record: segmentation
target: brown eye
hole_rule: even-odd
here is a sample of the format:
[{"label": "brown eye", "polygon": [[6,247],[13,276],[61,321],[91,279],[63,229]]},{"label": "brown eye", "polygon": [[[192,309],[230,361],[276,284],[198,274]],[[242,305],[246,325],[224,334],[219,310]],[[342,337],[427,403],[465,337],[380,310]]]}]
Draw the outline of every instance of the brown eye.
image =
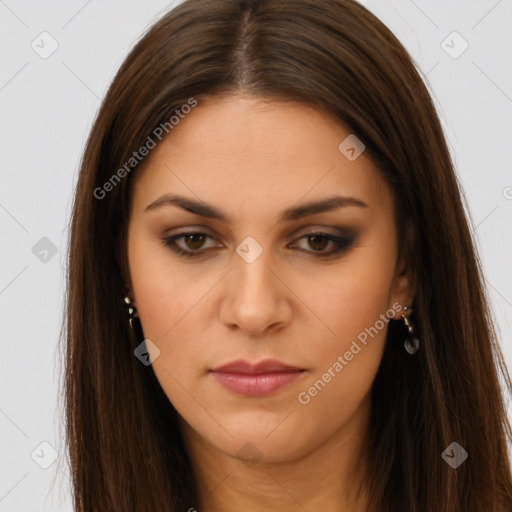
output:
[{"label": "brown eye", "polygon": [[321,251],[325,249],[328,244],[329,240],[330,239],[326,236],[321,234],[316,234],[308,236],[308,242],[311,247],[316,251]]},{"label": "brown eye", "polygon": [[[308,247],[304,248],[305,252],[313,253],[317,257],[328,257],[333,256],[346,250],[355,242],[355,235],[339,236],[320,232],[318,233],[311,233],[304,236],[299,239],[300,240],[306,239]],[[327,251],[325,250],[329,245],[330,242],[332,249]],[[296,245],[292,245],[292,247],[296,247]]]},{"label": "brown eye", "polygon": [[188,234],[183,237],[184,241],[188,248],[192,249],[193,250],[199,250],[204,243],[205,239],[205,234],[201,233],[194,233],[192,234]]},{"label": "brown eye", "polygon": [[[305,252],[312,253],[317,257],[328,257],[333,256],[346,250],[352,245],[355,239],[355,235],[345,236],[337,236],[330,234],[320,232],[307,234],[298,240],[307,240],[307,248],[300,248]],[[192,257],[199,256],[215,246],[203,248],[206,241],[214,238],[203,232],[190,232],[176,235],[162,239],[163,243],[177,254],[188,257]],[[329,246],[331,243],[331,250],[326,250]],[[178,240],[182,240],[182,244],[177,243]],[[295,244],[290,247],[297,247]]]},{"label": "brown eye", "polygon": [[[202,249],[206,240],[212,237],[202,232],[191,232],[187,233],[183,233],[165,238],[162,240],[165,245],[178,254],[184,256],[193,257],[201,254],[213,246]],[[178,240],[183,240],[183,246],[177,243]]]}]

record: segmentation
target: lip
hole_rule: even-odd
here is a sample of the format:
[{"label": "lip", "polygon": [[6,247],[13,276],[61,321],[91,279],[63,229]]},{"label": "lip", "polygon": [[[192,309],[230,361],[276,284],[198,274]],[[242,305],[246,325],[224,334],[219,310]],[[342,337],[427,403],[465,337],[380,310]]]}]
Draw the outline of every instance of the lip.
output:
[{"label": "lip", "polygon": [[276,359],[267,359],[254,363],[244,360],[239,359],[218,367],[210,371],[217,372],[222,372],[241,373],[249,375],[254,374],[271,373],[291,371],[299,371],[303,369],[286,364]]},{"label": "lip", "polygon": [[242,395],[255,397],[269,395],[289,385],[303,374],[306,370],[283,363],[275,359],[268,359],[256,363],[252,363],[244,360],[237,360],[216,368],[210,371],[212,374],[221,385],[229,390]]}]

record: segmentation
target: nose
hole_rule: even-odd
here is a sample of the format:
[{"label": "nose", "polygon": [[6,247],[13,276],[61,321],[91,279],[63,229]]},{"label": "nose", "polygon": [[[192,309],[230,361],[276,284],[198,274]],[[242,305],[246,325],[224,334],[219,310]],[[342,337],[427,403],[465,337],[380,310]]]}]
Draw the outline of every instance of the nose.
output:
[{"label": "nose", "polygon": [[227,275],[220,315],[221,321],[231,329],[238,328],[248,336],[254,337],[269,334],[288,325],[292,317],[292,302],[293,294],[285,282],[276,265],[272,263],[264,251],[255,261],[248,263],[241,258],[235,263],[235,268]]}]

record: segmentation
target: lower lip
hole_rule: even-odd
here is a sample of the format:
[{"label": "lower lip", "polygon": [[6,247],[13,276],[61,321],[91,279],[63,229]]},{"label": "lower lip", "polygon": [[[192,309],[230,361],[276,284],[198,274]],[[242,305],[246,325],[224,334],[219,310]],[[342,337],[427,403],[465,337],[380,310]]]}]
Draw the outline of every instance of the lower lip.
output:
[{"label": "lower lip", "polygon": [[247,374],[232,372],[212,372],[213,375],[222,386],[234,392],[242,395],[255,397],[268,395],[276,391],[281,389],[290,384],[303,374],[303,371],[294,371],[292,372],[277,372],[262,374]]}]

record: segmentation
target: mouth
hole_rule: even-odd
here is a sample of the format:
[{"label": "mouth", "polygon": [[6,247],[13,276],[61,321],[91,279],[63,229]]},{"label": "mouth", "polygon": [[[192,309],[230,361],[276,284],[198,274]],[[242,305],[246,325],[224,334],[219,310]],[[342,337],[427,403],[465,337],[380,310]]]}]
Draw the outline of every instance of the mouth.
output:
[{"label": "mouth", "polygon": [[252,363],[242,360],[237,360],[209,371],[220,384],[225,388],[235,393],[246,396],[256,397],[269,395],[280,390],[289,385],[301,376],[307,370],[286,364],[274,359],[275,360],[266,360],[256,363]]}]

